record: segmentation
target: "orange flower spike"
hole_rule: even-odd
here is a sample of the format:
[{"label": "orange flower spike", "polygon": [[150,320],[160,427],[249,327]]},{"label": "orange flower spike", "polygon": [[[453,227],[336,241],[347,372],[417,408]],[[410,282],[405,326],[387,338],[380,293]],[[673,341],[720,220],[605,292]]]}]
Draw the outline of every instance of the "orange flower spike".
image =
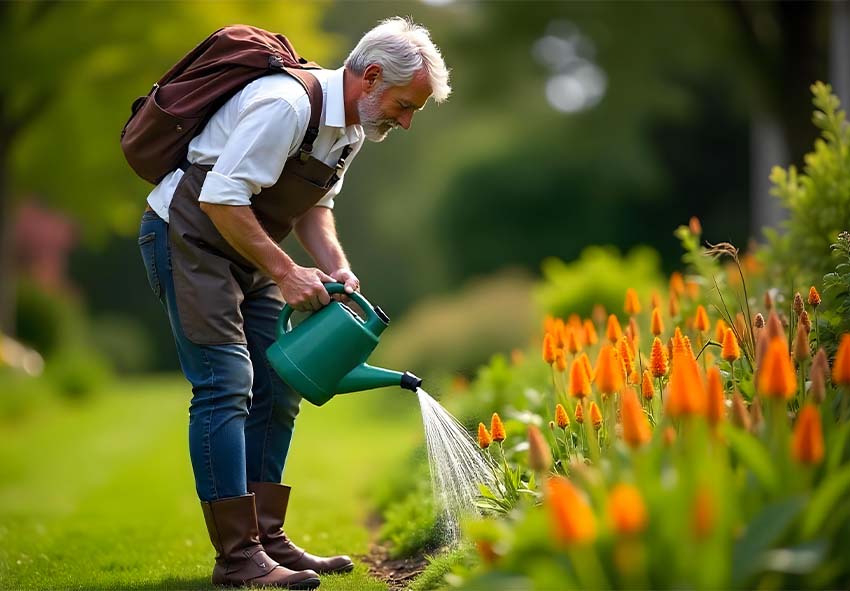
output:
[{"label": "orange flower spike", "polygon": [[584,544],[594,541],[596,537],[596,521],[592,510],[583,497],[570,481],[560,476],[556,476],[549,479],[546,484],[546,502],[552,522],[555,536],[558,541],[565,544]]},{"label": "orange flower spike", "polygon": [[559,404],[556,405],[555,414],[555,421],[558,427],[565,429],[569,427],[570,421],[567,413],[563,405]]},{"label": "orange flower spike", "polygon": [[570,368],[569,391],[570,395],[579,399],[583,398],[591,394],[591,386],[590,379],[586,372],[585,366],[579,358],[572,361]]},{"label": "orange flower spike", "polygon": [[668,361],[666,349],[659,338],[655,336],[650,355],[650,370],[653,377],[658,378],[665,376],[668,370]]},{"label": "orange flower spike", "polygon": [[544,317],[543,325],[544,329],[544,333],[551,333],[554,331],[555,319],[552,315],[548,314]]},{"label": "orange flower spike", "polygon": [[603,422],[603,418],[600,410],[596,402],[592,401],[590,405],[590,417],[593,428],[598,431],[602,426]]},{"label": "orange flower spike", "polygon": [[634,317],[630,317],[628,326],[626,330],[626,336],[628,336],[633,352],[635,349],[634,343],[639,340],[639,328],[637,323]]},{"label": "orange flower spike", "polygon": [[490,434],[483,423],[479,423],[478,430],[478,444],[481,449],[487,449],[491,445],[492,441]]},{"label": "orange flower spike", "polygon": [[669,313],[671,318],[675,318],[679,316],[680,308],[679,304],[678,297],[675,293],[671,293],[669,301]]},{"label": "orange flower spike", "polygon": [[547,332],[544,336],[542,347],[542,355],[543,359],[546,364],[551,365],[555,362],[555,353],[554,340],[551,334]]},{"label": "orange flower spike", "polygon": [[674,357],[669,385],[669,392],[666,403],[666,410],[668,415],[673,418],[689,415],[703,415],[706,405],[706,396],[704,386],[699,374],[699,369],[694,359],[685,353],[674,353]]},{"label": "orange flower spike", "polygon": [[578,358],[585,370],[586,375],[591,382],[593,381],[595,376],[594,371],[589,358],[586,353],[582,353]]},{"label": "orange flower spike", "polygon": [[579,424],[583,424],[583,408],[581,403],[580,403],[576,405],[576,407],[574,415],[577,423]]},{"label": "orange flower spike", "polygon": [[811,286],[808,295],[808,304],[814,308],[816,308],[821,302],[821,297],[817,290],[815,286]]},{"label": "orange flower spike", "polygon": [[772,398],[787,399],[793,396],[797,387],[795,373],[786,344],[782,338],[777,337],[770,340],[758,372],[758,390],[762,395]]},{"label": "orange flower spike", "polygon": [[491,420],[491,426],[490,433],[491,431],[492,440],[500,443],[506,439],[506,435],[504,426],[502,421],[498,413],[493,413]]},{"label": "orange flower spike", "polygon": [[720,371],[717,366],[711,366],[708,371],[707,378],[707,418],[710,425],[716,426],[725,419],[725,399]]},{"label": "orange flower spike", "polygon": [[583,323],[584,335],[584,341],[587,346],[594,345],[598,342],[598,338],[597,333],[595,327],[593,323],[590,319],[586,319]]},{"label": "orange flower spike", "polygon": [[719,343],[722,343],[725,334],[725,330],[728,328],[728,324],[721,318],[719,318],[716,323],[715,328],[715,335],[714,340]]},{"label": "orange flower spike", "polygon": [[621,363],[618,359],[614,347],[607,345],[602,347],[598,356],[595,374],[595,382],[600,391],[604,394],[611,394],[619,391],[623,384],[623,373]]},{"label": "orange flower spike", "polygon": [[714,497],[708,488],[703,487],[698,490],[692,506],[692,517],[691,521],[692,529],[695,538],[702,540],[708,537],[714,528],[716,517],[716,503]]},{"label": "orange flower spike", "polygon": [[794,360],[801,364],[804,360],[811,358],[811,352],[809,344],[808,333],[802,321],[798,324],[794,342],[793,351]]},{"label": "orange flower spike", "polygon": [[623,390],[621,394],[621,414],[622,432],[623,440],[634,449],[651,440],[651,430],[647,418],[642,409],[635,393],[631,388]]},{"label": "orange flower spike", "polygon": [[607,323],[606,336],[610,343],[615,344],[623,335],[622,328],[615,314],[609,315]]},{"label": "orange flower spike", "polygon": [[799,413],[795,424],[791,446],[792,455],[797,462],[812,465],[820,463],[823,459],[825,451],[820,414],[814,405],[806,403]]},{"label": "orange flower spike", "polygon": [[654,308],[660,308],[662,300],[660,295],[657,290],[656,292],[655,289],[652,293],[651,298],[651,306]]},{"label": "orange flower spike", "polygon": [[569,328],[566,337],[565,342],[565,346],[568,351],[572,354],[576,354],[582,350],[582,346],[579,340],[577,332],[571,328]]},{"label": "orange flower spike", "polygon": [[850,385],[850,334],[843,334],[841,339],[835,359],[833,363],[832,372],[833,381],[838,385]]},{"label": "orange flower spike", "polygon": [[702,304],[697,306],[694,322],[694,326],[697,331],[701,332],[705,332],[710,330],[710,322],[705,308]]},{"label": "orange flower spike", "polygon": [[685,286],[683,277],[679,271],[672,273],[670,279],[670,290],[674,295],[680,296],[685,294]]},{"label": "orange flower spike", "polygon": [[564,323],[562,319],[556,317],[553,329],[551,334],[553,335],[554,342],[553,344],[556,349],[562,349],[564,346],[563,337],[564,327]]},{"label": "orange flower spike", "polygon": [[722,340],[721,358],[731,363],[740,358],[740,348],[736,337],[733,330],[731,328],[727,328],[724,333]]},{"label": "orange flower spike", "polygon": [[563,349],[555,349],[555,360],[554,365],[558,372],[564,372],[566,369],[566,357]]},{"label": "orange flower spike", "polygon": [[661,335],[664,330],[664,326],[660,311],[658,307],[653,309],[651,319],[651,331],[653,335],[657,337]]},{"label": "orange flower spike", "polygon": [[645,529],[648,521],[646,506],[638,489],[631,485],[620,483],[613,488],[608,499],[608,513],[613,529],[618,533],[624,535],[638,534]]},{"label": "orange flower spike", "polygon": [[699,283],[695,281],[689,280],[685,284],[687,294],[690,299],[694,301],[698,299],[700,291],[700,287]]},{"label": "orange flower spike", "polygon": [[528,426],[528,432],[529,454],[528,459],[529,465],[535,472],[540,473],[547,471],[551,465],[552,461],[552,451],[538,427],[532,424]]},{"label": "orange flower spike", "polygon": [[633,316],[641,312],[641,306],[637,292],[632,288],[628,288],[625,297],[624,310],[627,315]]},{"label": "orange flower spike", "polygon": [[654,387],[652,381],[652,377],[649,369],[643,371],[641,389],[641,393],[644,399],[649,400],[654,399]]},{"label": "orange flower spike", "polygon": [[623,371],[625,376],[630,376],[633,370],[633,362],[634,360],[631,346],[628,341],[626,335],[617,342],[617,351],[621,360]]}]

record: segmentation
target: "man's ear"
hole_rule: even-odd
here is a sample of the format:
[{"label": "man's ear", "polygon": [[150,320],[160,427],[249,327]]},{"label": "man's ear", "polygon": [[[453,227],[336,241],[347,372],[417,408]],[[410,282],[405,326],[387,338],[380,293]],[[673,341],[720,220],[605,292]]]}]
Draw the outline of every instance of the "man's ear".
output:
[{"label": "man's ear", "polygon": [[364,93],[368,93],[375,89],[380,81],[382,80],[382,67],[378,64],[370,64],[365,70],[363,76],[363,89]]}]

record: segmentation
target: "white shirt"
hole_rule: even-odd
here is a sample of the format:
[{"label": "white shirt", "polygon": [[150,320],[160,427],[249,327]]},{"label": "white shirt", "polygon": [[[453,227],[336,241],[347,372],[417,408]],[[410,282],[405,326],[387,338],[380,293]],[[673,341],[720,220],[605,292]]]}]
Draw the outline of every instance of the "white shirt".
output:
[{"label": "white shirt", "polygon": [[[198,201],[228,205],[249,205],[253,196],[276,183],[288,158],[296,154],[307,129],[310,113],[310,102],[301,84],[287,74],[271,74],[251,82],[229,99],[211,118],[201,132],[189,144],[187,158],[192,163],[212,165],[212,170],[207,173]],[[353,146],[339,180],[316,205],[333,208],[335,198],[341,190],[344,173],[362,146],[366,137],[360,125],[345,126],[343,83],[343,68],[335,70],[311,70],[321,84],[324,97],[319,133],[314,143],[312,156],[331,166],[335,166],[347,144]],[[183,171],[178,168],[163,179],[148,196],[147,202],[163,220],[167,221],[170,203]]]}]

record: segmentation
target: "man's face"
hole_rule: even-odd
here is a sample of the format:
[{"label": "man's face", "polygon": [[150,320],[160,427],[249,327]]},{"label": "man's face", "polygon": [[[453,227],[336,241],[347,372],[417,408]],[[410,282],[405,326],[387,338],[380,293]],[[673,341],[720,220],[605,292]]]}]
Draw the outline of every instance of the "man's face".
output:
[{"label": "man's face", "polygon": [[368,140],[375,142],[383,141],[391,130],[399,126],[405,129],[409,129],[415,112],[422,109],[431,94],[431,90],[427,74],[422,70],[405,86],[391,86],[381,81],[376,83],[373,89],[362,96],[358,102],[358,110],[361,124]]}]

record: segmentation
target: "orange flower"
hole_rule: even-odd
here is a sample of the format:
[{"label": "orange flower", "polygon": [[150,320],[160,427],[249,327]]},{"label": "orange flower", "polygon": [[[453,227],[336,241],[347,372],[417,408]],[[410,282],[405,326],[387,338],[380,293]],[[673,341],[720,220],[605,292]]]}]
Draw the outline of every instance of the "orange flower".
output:
[{"label": "orange flower", "polygon": [[568,326],[565,338],[565,346],[568,351],[572,354],[576,354],[577,352],[581,351],[582,347],[577,334],[575,330]]},{"label": "orange flower", "polygon": [[622,336],[622,331],[621,326],[617,318],[614,314],[609,315],[607,323],[606,336],[610,343],[615,344]]},{"label": "orange flower", "polygon": [[569,426],[570,423],[568,415],[564,407],[560,403],[556,405],[555,414],[555,420],[558,427],[565,429]]},{"label": "orange flower", "polygon": [[798,415],[796,424],[794,428],[791,452],[796,461],[805,464],[819,464],[824,458],[824,443],[821,422],[821,417],[816,406],[806,403]]},{"label": "orange flower", "polygon": [[811,353],[809,345],[808,331],[806,329],[802,321],[797,326],[794,344],[793,353],[795,361],[799,363],[811,357]]},{"label": "orange flower", "polygon": [[543,324],[544,328],[544,333],[552,333],[554,329],[555,322],[555,318],[550,314],[546,314],[544,318]]},{"label": "orange flower", "polygon": [[815,308],[821,303],[821,299],[820,295],[815,287],[816,286],[811,286],[808,295],[808,304]]},{"label": "orange flower", "polygon": [[673,418],[689,415],[700,415],[705,412],[706,404],[706,394],[696,361],[690,356],[683,352],[677,352],[674,356],[669,386],[669,392],[666,403],[667,414]]},{"label": "orange flower", "polygon": [[833,363],[832,374],[833,381],[838,385],[846,385],[850,384],[850,334],[843,334],[841,339],[835,359]]},{"label": "orange flower", "polygon": [[725,419],[725,399],[720,372],[716,365],[709,368],[707,376],[707,416],[709,424],[715,426]]},{"label": "orange flower", "polygon": [[478,444],[481,449],[487,449],[491,445],[492,441],[491,437],[484,424],[479,422],[478,431]]},{"label": "orange flower", "polygon": [[554,327],[551,334],[553,335],[554,342],[553,343],[554,347],[557,349],[563,348],[564,344],[563,339],[564,321],[560,318],[556,318],[554,322]]},{"label": "orange flower", "polygon": [[691,300],[695,300],[699,297],[699,293],[700,287],[698,282],[691,280],[685,282],[686,291],[688,296]]},{"label": "orange flower", "polygon": [[669,314],[671,319],[678,317],[679,313],[679,304],[678,297],[675,293],[671,293],[669,301]]},{"label": "orange flower", "polygon": [[766,326],[768,338],[773,339],[780,336],[785,341],[785,333],[782,322],[778,315],[775,311],[771,311],[768,317]]},{"label": "orange flower", "polygon": [[583,424],[583,406],[581,402],[579,402],[576,406],[575,412],[574,415],[577,423],[582,424]]},{"label": "orange flower", "polygon": [[700,221],[696,216],[692,216],[689,221],[689,228],[690,232],[696,235],[702,235],[702,227]]},{"label": "orange flower", "polygon": [[634,342],[639,339],[639,329],[636,321],[634,317],[630,317],[628,326],[626,330],[626,335],[629,339],[632,345],[633,350],[634,348]]},{"label": "orange flower", "polygon": [[621,394],[621,411],[622,433],[623,439],[630,447],[635,448],[647,442],[651,439],[651,430],[645,414],[640,406],[635,393],[631,388],[623,390]]},{"label": "orange flower", "polygon": [[802,295],[797,291],[794,296],[792,309],[797,317],[801,314],[804,309],[804,305]]},{"label": "orange flower", "polygon": [[617,342],[617,349],[622,365],[624,375],[629,376],[633,370],[633,357],[632,348],[628,341],[626,335]]},{"label": "orange flower", "polygon": [[593,427],[595,430],[599,430],[602,427],[603,421],[602,415],[597,403],[592,401],[590,405],[590,416]]},{"label": "orange flower", "polygon": [[592,321],[587,319],[583,321],[584,338],[584,342],[588,345],[593,345],[598,342],[598,338],[596,330],[594,325]]},{"label": "orange flower", "polygon": [[698,490],[693,502],[691,524],[695,538],[702,540],[709,536],[714,527],[716,516],[716,505],[714,497],[709,489],[703,486]]},{"label": "orange flower", "polygon": [[492,435],[492,440],[497,442],[501,442],[505,440],[506,436],[504,426],[500,417],[498,413],[493,413],[491,420],[491,427],[490,431]]},{"label": "orange flower", "polygon": [[566,370],[566,357],[563,349],[557,348],[554,352],[555,358],[554,365],[558,372],[563,372]]},{"label": "orange flower", "polygon": [[595,382],[600,391],[604,394],[611,394],[618,391],[623,385],[623,374],[621,364],[613,347],[607,344],[601,348],[597,361],[595,373]]},{"label": "orange flower", "polygon": [[668,370],[668,365],[667,352],[665,348],[658,337],[655,337],[652,346],[650,356],[650,369],[653,377],[659,378],[665,376]]},{"label": "orange flower", "polygon": [[722,340],[721,358],[731,363],[740,358],[740,348],[736,337],[733,330],[731,328],[727,328],[724,333]]},{"label": "orange flower", "polygon": [[758,390],[760,394],[773,398],[787,399],[793,396],[796,391],[796,375],[784,339],[777,337],[771,340],[762,360],[762,364],[758,371]]},{"label": "orange flower", "polygon": [[661,297],[657,290],[652,291],[651,300],[651,306],[654,308],[660,308],[661,304]]},{"label": "orange flower", "polygon": [[585,352],[578,356],[578,361],[580,361],[584,368],[587,376],[590,381],[593,381],[594,377],[594,371],[588,356]]},{"label": "orange flower", "polygon": [[621,534],[627,535],[639,533],[645,529],[648,519],[645,505],[639,490],[631,485],[620,483],[613,488],[608,499],[608,512],[614,530]]},{"label": "orange flower", "polygon": [[561,542],[567,544],[580,544],[592,542],[596,536],[596,524],[594,515],[592,510],[579,492],[567,479],[560,476],[554,476],[547,481],[546,503],[549,508],[556,538]]},{"label": "orange flower", "polygon": [[542,347],[542,355],[544,362],[551,366],[554,363],[555,359],[555,350],[552,335],[547,332],[544,336]]},{"label": "orange flower", "polygon": [[529,455],[528,458],[529,465],[536,473],[544,472],[549,469],[552,460],[551,449],[537,426],[529,424],[528,429]]},{"label": "orange flower", "polygon": [[654,396],[654,389],[652,381],[652,377],[650,372],[648,369],[643,371],[641,392],[643,397],[647,400],[651,400]]},{"label": "orange flower", "polygon": [[625,313],[630,316],[633,316],[637,314],[641,311],[641,306],[638,295],[635,289],[629,287],[626,291],[624,309]]},{"label": "orange flower", "polygon": [[715,342],[722,343],[725,333],[725,331],[728,327],[728,325],[722,318],[718,318],[715,327]]},{"label": "orange flower", "polygon": [[685,286],[683,278],[680,272],[672,272],[670,279],[670,291],[678,296],[685,295]]},{"label": "orange flower", "polygon": [[591,394],[591,386],[589,377],[586,372],[585,366],[580,359],[575,359],[571,364],[570,370],[569,391],[570,395],[576,398],[583,398]]},{"label": "orange flower", "polygon": [[698,305],[695,316],[694,322],[694,326],[697,331],[701,332],[705,332],[710,330],[710,322],[706,311],[703,305]]},{"label": "orange flower", "polygon": [[663,322],[659,308],[655,307],[653,310],[651,318],[651,331],[653,335],[658,336],[664,331],[664,326]]}]

